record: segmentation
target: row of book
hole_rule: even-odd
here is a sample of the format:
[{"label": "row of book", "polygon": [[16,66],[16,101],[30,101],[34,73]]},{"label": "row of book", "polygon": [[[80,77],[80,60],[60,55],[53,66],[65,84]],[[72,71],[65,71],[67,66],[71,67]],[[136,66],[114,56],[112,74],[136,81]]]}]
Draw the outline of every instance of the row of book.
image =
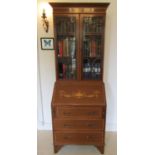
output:
[{"label": "row of book", "polygon": [[84,40],[83,45],[83,53],[84,57],[94,57],[101,56],[101,39],[92,39],[88,38]]},{"label": "row of book", "polygon": [[59,76],[58,74],[59,78],[60,79],[76,79],[76,61],[77,60],[73,59],[71,64],[60,63],[58,64],[59,70]]},{"label": "row of book", "polygon": [[75,50],[76,46],[75,37],[66,37],[66,38],[58,40],[58,57],[70,57],[74,58],[75,56],[75,52],[76,48]]},{"label": "row of book", "polygon": [[64,33],[75,32],[75,26],[76,22],[75,21],[75,17],[65,17],[61,18],[57,18],[56,21],[57,22],[56,26],[57,24],[56,28],[58,33]]},{"label": "row of book", "polygon": [[103,18],[101,17],[88,17],[84,18],[84,30],[86,33],[89,32],[102,32],[103,28],[103,24],[104,26],[103,22]]},{"label": "row of book", "polygon": [[88,62],[89,63],[84,63],[83,73],[84,79],[100,79],[101,75],[101,68],[100,63],[98,63],[92,64]]}]

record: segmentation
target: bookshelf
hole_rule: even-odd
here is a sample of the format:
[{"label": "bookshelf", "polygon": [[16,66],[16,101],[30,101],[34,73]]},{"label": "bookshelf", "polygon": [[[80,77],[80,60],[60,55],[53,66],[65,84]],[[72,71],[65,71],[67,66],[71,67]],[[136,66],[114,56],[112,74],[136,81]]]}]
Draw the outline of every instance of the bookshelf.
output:
[{"label": "bookshelf", "polygon": [[59,80],[102,80],[103,78],[103,69],[104,37],[105,14],[101,13],[92,12],[88,14],[76,13],[72,13],[65,11],[65,13],[61,13],[62,9],[59,12],[54,14],[54,31],[55,35],[56,65],[56,79]]},{"label": "bookshelf", "polygon": [[104,36],[105,22],[106,10],[109,4],[110,3],[56,3],[54,2],[49,4],[53,7],[55,46],[56,74],[56,83],[55,81],[51,105],[51,109],[53,128],[53,143],[54,153],[58,152],[62,146],[71,144],[82,145],[95,145],[103,155],[104,151],[105,124],[106,116],[106,102],[105,89],[103,81],[104,43]]},{"label": "bookshelf", "polygon": [[77,58],[76,51],[77,53],[76,40],[77,40],[76,33],[76,16],[57,15],[54,19],[55,23],[55,27],[56,49],[57,68],[57,79],[62,80],[76,80],[77,78]]},{"label": "bookshelf", "polygon": [[81,32],[82,36],[82,69],[83,67],[82,78],[84,80],[100,80],[102,79],[102,75],[103,55],[103,47],[104,39],[103,41],[104,29],[104,16],[100,15],[96,15],[92,14],[93,15],[81,15],[81,26],[83,31]]}]

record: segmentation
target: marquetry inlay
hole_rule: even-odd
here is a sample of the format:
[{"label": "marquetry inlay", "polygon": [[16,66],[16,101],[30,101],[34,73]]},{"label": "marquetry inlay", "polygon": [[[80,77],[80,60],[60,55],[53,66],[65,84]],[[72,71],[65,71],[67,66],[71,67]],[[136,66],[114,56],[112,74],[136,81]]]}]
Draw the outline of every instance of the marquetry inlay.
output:
[{"label": "marquetry inlay", "polygon": [[65,92],[64,90],[60,90],[59,93],[60,97],[71,98],[75,98],[79,99],[84,98],[95,98],[99,97],[100,92],[98,91],[94,91],[91,93],[87,93],[83,91],[79,90],[75,92],[69,93]]}]

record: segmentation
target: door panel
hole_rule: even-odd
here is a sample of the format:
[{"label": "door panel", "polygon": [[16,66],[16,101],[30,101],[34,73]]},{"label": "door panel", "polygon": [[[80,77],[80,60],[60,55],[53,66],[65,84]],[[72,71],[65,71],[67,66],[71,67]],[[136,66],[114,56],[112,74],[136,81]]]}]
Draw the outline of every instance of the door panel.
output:
[{"label": "door panel", "polygon": [[56,51],[57,69],[57,79],[60,80],[76,80],[77,78],[77,50],[78,52],[77,42],[78,38],[77,37],[77,17],[79,16],[75,15],[56,15],[54,16],[55,32],[55,36],[56,42],[55,47]]},{"label": "door panel", "polygon": [[82,79],[85,80],[101,80],[102,78],[103,54],[103,43],[104,25],[104,16],[102,15],[88,15],[84,14],[80,16],[80,21],[81,27],[83,31],[81,31],[81,49],[82,55],[81,53],[82,59]]}]

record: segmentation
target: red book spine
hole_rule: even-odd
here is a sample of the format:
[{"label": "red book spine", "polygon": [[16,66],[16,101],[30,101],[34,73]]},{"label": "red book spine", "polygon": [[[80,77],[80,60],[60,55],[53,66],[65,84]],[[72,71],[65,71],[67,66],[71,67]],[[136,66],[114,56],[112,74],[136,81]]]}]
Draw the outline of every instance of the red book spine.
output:
[{"label": "red book spine", "polygon": [[60,41],[58,43],[59,52],[59,56],[62,57],[63,55],[63,44],[62,43],[64,42]]}]

